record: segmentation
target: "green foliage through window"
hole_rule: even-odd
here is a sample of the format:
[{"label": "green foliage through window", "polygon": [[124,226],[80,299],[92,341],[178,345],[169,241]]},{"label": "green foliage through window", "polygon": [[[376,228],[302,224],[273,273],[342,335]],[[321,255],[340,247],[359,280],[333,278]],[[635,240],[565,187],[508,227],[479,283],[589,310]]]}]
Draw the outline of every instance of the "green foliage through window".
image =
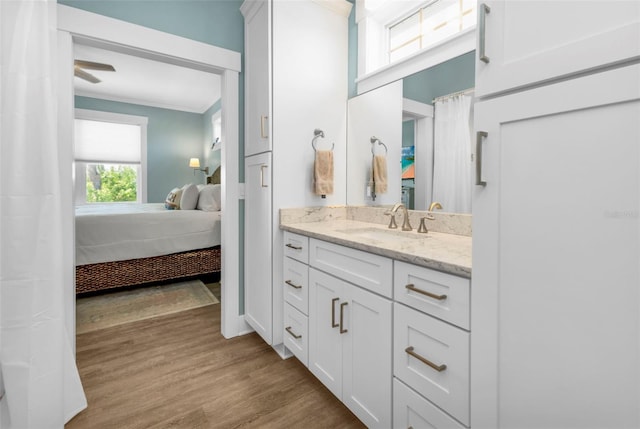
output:
[{"label": "green foliage through window", "polygon": [[86,200],[88,203],[97,202],[133,202],[137,201],[137,171],[135,167],[124,165],[87,164],[86,185],[87,193]]}]

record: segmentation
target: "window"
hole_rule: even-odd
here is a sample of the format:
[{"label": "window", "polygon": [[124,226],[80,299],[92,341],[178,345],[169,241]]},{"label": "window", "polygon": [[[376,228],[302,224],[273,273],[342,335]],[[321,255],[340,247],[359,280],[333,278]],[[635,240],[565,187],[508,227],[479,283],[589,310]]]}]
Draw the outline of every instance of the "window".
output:
[{"label": "window", "polygon": [[76,204],[130,202],[146,202],[146,136],[147,118],[142,117],[76,109],[75,125],[75,147],[74,151]]},{"label": "window", "polygon": [[475,25],[476,21],[476,0],[436,0],[421,8],[407,17],[389,27],[389,62],[394,62],[427,47],[432,46]]},{"label": "window", "polygon": [[361,93],[371,90],[472,51],[476,45],[476,25],[477,7],[474,0],[356,0],[356,23],[358,27],[358,63],[357,92]]}]

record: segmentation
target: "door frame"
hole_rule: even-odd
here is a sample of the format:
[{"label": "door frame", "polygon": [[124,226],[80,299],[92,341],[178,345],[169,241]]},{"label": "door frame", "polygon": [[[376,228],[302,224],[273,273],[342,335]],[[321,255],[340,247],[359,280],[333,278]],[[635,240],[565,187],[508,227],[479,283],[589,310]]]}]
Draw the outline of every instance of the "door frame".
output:
[{"label": "door frame", "polygon": [[432,194],[433,190],[431,185],[433,180],[433,152],[434,146],[433,136],[434,108],[432,105],[419,102],[411,99],[403,98],[403,120],[412,118],[415,122],[415,189],[420,189],[424,191],[414,195],[415,200],[414,207],[415,210],[427,210],[429,204],[432,200]]},{"label": "door frame", "polygon": [[[79,42],[96,47],[221,75],[222,130],[221,165],[221,199],[223,227],[221,233],[222,260],[221,265],[221,332],[224,337],[229,338],[251,331],[240,314],[239,285],[240,278],[239,231],[239,202],[240,196],[238,154],[239,144],[239,74],[241,70],[241,54],[237,52],[82,10],[58,4],[58,93],[59,111],[58,134],[61,157],[61,171],[68,170],[71,178],[73,145],[73,44]],[[65,247],[68,253],[66,275],[70,288],[63,298],[67,316],[66,321],[68,334],[75,350],[75,324],[74,225],[70,224],[65,227],[70,229]],[[65,207],[69,212],[69,223],[73,221],[73,183],[63,186]]]}]

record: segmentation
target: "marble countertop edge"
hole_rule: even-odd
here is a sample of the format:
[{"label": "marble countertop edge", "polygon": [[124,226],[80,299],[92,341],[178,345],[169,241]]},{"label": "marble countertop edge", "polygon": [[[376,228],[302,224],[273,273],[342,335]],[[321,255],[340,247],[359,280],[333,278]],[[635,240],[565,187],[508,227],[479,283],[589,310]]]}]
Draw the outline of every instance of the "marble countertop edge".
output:
[{"label": "marble countertop edge", "polygon": [[[430,232],[421,237],[416,236],[417,232],[405,232],[415,237],[404,240],[385,242],[360,237],[341,232],[349,229],[370,228],[386,230],[386,227],[366,222],[342,219],[337,219],[328,221],[292,223],[284,222],[280,224],[280,229],[349,247],[432,269],[466,278],[471,278],[471,237],[435,232]],[[421,240],[411,240],[417,238]]]}]

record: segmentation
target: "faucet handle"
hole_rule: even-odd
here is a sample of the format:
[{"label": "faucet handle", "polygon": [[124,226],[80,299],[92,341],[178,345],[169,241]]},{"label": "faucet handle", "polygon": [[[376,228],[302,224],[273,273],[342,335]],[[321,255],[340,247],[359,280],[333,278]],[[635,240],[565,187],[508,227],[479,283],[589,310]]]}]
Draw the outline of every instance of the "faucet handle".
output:
[{"label": "faucet handle", "polygon": [[420,220],[420,224],[418,229],[417,232],[420,233],[428,233],[428,230],[426,226],[425,221],[429,218],[427,217],[422,217]]},{"label": "faucet handle", "polygon": [[398,227],[395,218],[395,214],[390,212],[389,211],[388,215],[390,215],[390,222],[388,226],[389,229],[397,229]]}]

